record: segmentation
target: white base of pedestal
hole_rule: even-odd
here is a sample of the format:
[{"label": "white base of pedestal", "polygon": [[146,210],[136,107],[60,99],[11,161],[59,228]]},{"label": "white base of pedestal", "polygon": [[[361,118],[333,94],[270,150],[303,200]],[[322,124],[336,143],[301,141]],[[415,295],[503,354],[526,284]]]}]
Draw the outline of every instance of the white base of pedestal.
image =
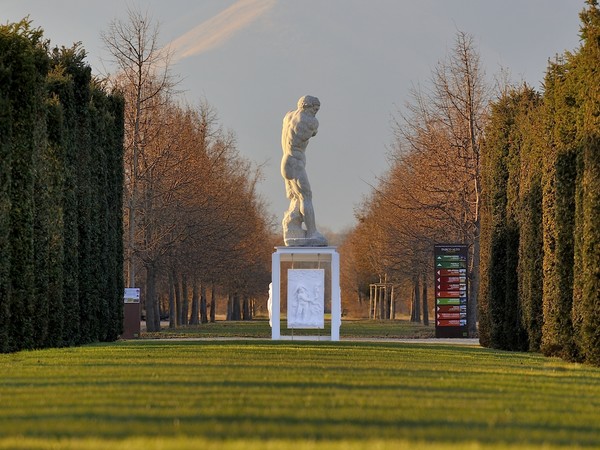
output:
[{"label": "white base of pedestal", "polygon": [[[339,257],[335,247],[276,247],[276,251],[272,256],[272,303],[271,308],[272,340],[321,340],[340,341],[339,333],[341,322],[340,264]],[[280,308],[281,300],[280,296],[281,280],[281,262],[331,262],[331,336],[281,336],[280,323]]]},{"label": "white base of pedestal", "polygon": [[[335,340],[328,336],[293,336],[288,335],[284,336],[280,336],[278,340],[301,341],[330,341]],[[339,336],[338,339],[334,339],[339,342]]]}]

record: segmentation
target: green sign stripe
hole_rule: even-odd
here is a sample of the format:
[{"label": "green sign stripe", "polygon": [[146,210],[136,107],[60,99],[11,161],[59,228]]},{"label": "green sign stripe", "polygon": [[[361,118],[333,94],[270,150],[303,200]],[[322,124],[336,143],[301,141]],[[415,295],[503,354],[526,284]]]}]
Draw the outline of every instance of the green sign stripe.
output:
[{"label": "green sign stripe", "polygon": [[458,261],[465,260],[463,259],[465,258],[460,255],[437,255],[436,258],[436,260],[441,261]]},{"label": "green sign stripe", "polygon": [[460,299],[458,298],[438,298],[436,301],[438,305],[460,305]]},{"label": "green sign stripe", "polygon": [[440,261],[436,262],[436,268],[440,269],[457,269],[466,268],[466,262],[464,261]]}]

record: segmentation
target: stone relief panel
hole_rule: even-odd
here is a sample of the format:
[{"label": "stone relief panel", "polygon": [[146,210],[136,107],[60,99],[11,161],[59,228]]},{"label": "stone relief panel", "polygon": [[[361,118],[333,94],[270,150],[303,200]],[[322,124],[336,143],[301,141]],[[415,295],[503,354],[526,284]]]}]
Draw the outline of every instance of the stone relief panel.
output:
[{"label": "stone relief panel", "polygon": [[288,328],[324,328],[324,269],[288,269],[288,288],[287,297],[288,301],[287,310],[287,318]]}]

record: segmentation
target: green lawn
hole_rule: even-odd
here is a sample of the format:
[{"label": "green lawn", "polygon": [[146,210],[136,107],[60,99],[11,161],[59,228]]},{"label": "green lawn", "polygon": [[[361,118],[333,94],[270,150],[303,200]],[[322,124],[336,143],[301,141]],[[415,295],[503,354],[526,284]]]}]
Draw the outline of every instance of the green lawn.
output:
[{"label": "green lawn", "polygon": [[0,449],[221,449],[399,449],[524,449],[600,448],[600,369],[529,354],[494,351],[474,346],[349,342],[196,341],[192,342],[147,340],[55,350],[32,351],[0,356]]},{"label": "green lawn", "polygon": [[[271,338],[271,329],[267,319],[256,319],[251,321],[220,321],[194,326],[182,327],[173,329],[165,328],[160,332],[152,333],[142,333],[142,338],[183,338],[240,337]],[[340,331],[341,338],[434,338],[435,330],[434,325],[424,326],[419,323],[412,323],[407,320],[386,321],[368,320],[350,320],[344,319]],[[318,335],[326,337],[331,335],[330,328],[330,322],[327,318],[325,322],[325,329],[304,329],[288,330],[286,320],[281,320],[281,334],[287,336]]]}]

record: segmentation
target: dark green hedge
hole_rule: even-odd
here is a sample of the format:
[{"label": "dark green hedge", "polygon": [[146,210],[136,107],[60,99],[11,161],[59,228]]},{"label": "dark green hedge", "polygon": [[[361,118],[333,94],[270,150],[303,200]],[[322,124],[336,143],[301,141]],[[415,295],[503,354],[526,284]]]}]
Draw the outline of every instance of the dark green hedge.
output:
[{"label": "dark green hedge", "polygon": [[71,345],[118,338],[122,324],[122,263],[123,101],[119,96],[107,93],[92,80],[90,67],[85,63],[85,52],[78,47],[49,50],[40,30],[33,30],[27,21],[0,27],[0,350],[4,352],[30,348]]},{"label": "dark green hedge", "polygon": [[520,213],[521,153],[524,137],[517,123],[535,97],[535,93],[526,87],[519,91],[512,91],[492,105],[490,121],[486,133],[486,140],[482,148],[482,219],[484,223],[482,227],[481,271],[483,288],[480,293],[480,332],[485,338],[483,344],[494,348],[513,350],[523,350],[529,347],[527,335],[523,322],[523,315],[519,292]]},{"label": "dark green hedge", "polygon": [[582,37],[584,41],[580,57],[582,111],[583,117],[580,126],[581,130],[582,156],[581,168],[582,172],[580,193],[581,197],[581,217],[582,231],[576,250],[580,252],[575,259],[581,266],[581,276],[578,285],[581,291],[575,298],[575,318],[580,321],[576,327],[578,349],[584,359],[596,365],[600,365],[600,11],[595,0],[582,15]]},{"label": "dark green hedge", "polygon": [[543,176],[544,182],[543,202],[544,230],[544,300],[543,305],[544,319],[541,350],[546,354],[567,357],[573,353],[573,327],[571,317],[573,293],[573,272],[575,216],[575,194],[577,174],[576,164],[578,151],[577,118],[579,107],[576,90],[577,86],[574,81],[576,61],[571,58],[560,64],[551,64],[546,77],[545,108],[544,120],[547,124],[549,138]]},{"label": "dark green hedge", "polygon": [[540,106],[540,96],[529,97],[528,107],[523,108],[517,122],[522,140],[520,154],[519,209],[518,213],[519,233],[518,268],[518,292],[523,326],[526,331],[530,351],[539,351],[542,338],[543,312],[543,257],[542,166],[541,162],[544,158],[543,147],[540,143],[544,142],[545,134],[539,122]]},{"label": "dark green hedge", "polygon": [[[550,64],[544,83],[543,106],[539,107],[533,96],[517,110],[510,107],[516,98],[513,93],[506,95],[493,105],[485,144],[482,148],[482,272],[487,278],[482,280],[480,320],[482,345],[519,350],[527,342],[530,350],[600,365],[600,11],[596,0],[588,0],[588,6],[582,13],[582,47],[576,52],[567,54]],[[515,295],[515,279],[518,289]]]}]

